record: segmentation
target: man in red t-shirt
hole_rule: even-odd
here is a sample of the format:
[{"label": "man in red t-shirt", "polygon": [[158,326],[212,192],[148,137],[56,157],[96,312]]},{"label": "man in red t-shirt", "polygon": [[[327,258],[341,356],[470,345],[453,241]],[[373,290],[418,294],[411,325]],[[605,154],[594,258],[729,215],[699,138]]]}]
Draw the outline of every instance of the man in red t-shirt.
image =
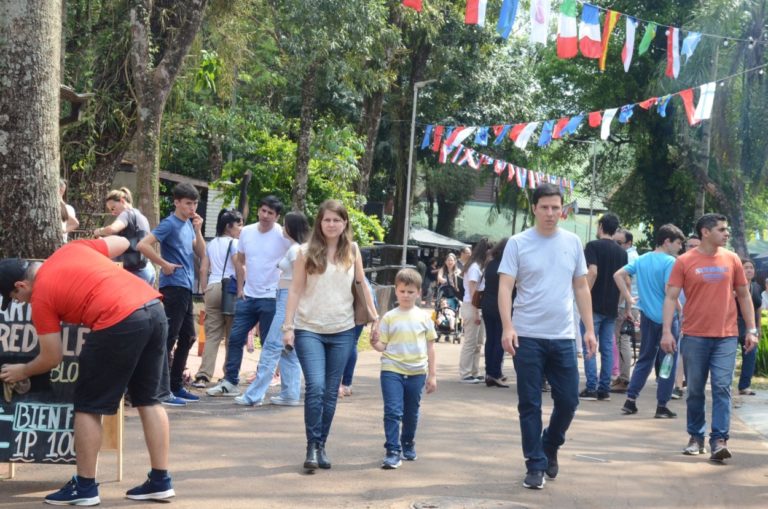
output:
[{"label": "man in red t-shirt", "polygon": [[166,358],[167,323],[159,293],[135,275],[123,270],[110,260],[125,251],[130,243],[123,237],[112,236],[101,239],[74,241],[62,247],[43,263],[29,262],[16,258],[0,260],[0,291],[3,311],[15,300],[31,304],[33,324],[39,337],[40,352],[30,363],[4,365],[0,371],[0,381],[13,382],[50,371],[62,361],[61,323],[82,324],[90,328],[79,358],[79,376],[75,386],[74,405],[75,415],[74,432],[77,455],[77,474],[60,490],[47,496],[45,502],[56,505],[97,505],[100,501],[95,480],[97,459],[102,439],[101,415],[115,415],[126,388],[141,417],[152,468],[146,483],[127,492],[127,498],[142,500],[160,500],[175,496],[167,470],[169,443],[169,428],[167,414],[160,403],[169,396],[169,377]]},{"label": "man in red t-shirt", "polygon": [[696,222],[696,231],[702,241],[698,247],[680,256],[674,264],[667,287],[663,310],[663,328],[661,346],[664,351],[670,353],[675,351],[675,340],[671,331],[672,319],[681,289],[685,292],[686,301],[683,310],[682,338],[680,345],[688,387],[687,406],[687,430],[690,436],[688,444],[682,452],[688,455],[705,454],[704,435],[706,430],[705,409],[705,383],[710,376],[713,399],[710,436],[711,460],[722,461],[731,457],[728,445],[731,405],[731,385],[733,377],[738,336],[736,302],[733,298],[734,291],[744,313],[747,330],[745,341],[746,352],[757,346],[753,307],[748,288],[748,283],[739,257],[724,248],[730,236],[726,217],[719,214],[705,214]]}]

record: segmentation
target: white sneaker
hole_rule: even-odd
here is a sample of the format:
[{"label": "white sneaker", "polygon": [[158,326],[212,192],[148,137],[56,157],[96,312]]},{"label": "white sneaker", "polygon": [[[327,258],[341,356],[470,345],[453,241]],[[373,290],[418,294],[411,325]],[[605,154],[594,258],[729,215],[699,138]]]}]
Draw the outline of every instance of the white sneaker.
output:
[{"label": "white sneaker", "polygon": [[205,391],[210,396],[239,396],[241,393],[240,389],[225,379],[222,379],[219,383]]},{"label": "white sneaker", "polygon": [[300,400],[286,399],[279,395],[270,398],[271,404],[279,406],[299,406],[303,403]]},{"label": "white sneaker", "polygon": [[263,406],[263,400],[260,400],[255,402],[251,402],[246,399],[244,395],[240,396],[238,396],[234,397],[234,403],[238,405],[245,406]]}]

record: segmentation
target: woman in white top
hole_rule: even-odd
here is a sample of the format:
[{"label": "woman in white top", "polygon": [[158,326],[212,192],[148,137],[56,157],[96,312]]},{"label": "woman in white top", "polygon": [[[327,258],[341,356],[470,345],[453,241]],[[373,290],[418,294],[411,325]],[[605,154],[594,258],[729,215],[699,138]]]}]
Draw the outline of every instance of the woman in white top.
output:
[{"label": "woman in white top", "polygon": [[293,281],[289,293],[283,326],[283,342],[287,349],[294,345],[305,376],[305,428],[308,445],[304,468],[311,471],[317,468],[332,468],[325,451],[325,446],[335,411],[342,372],[354,343],[354,315],[352,285],[355,277],[364,290],[366,303],[372,316],[377,315],[370,291],[363,281],[363,266],[359,251],[353,239],[347,211],[339,201],[328,200],[321,204],[309,242],[302,246],[294,265]]},{"label": "woman in white top", "polygon": [[222,286],[222,279],[227,278],[235,279],[235,269],[233,261],[234,256],[237,252],[237,244],[243,225],[242,215],[236,210],[221,209],[217,219],[216,237],[206,244],[206,256],[201,262],[199,278],[204,295],[205,311],[204,329],[206,338],[202,361],[192,386],[200,388],[204,388],[212,379],[219,347],[221,341],[229,337],[232,324],[233,316],[222,314],[222,293],[231,290]]},{"label": "woman in white top", "polygon": [[459,375],[462,383],[480,383],[485,377],[480,375],[479,364],[481,354],[485,339],[485,330],[481,315],[481,310],[472,305],[472,296],[478,288],[486,261],[486,255],[491,245],[487,239],[483,238],[475,246],[463,273],[464,295],[460,312],[462,320],[464,338],[460,355],[459,368]]},{"label": "woman in white top", "polygon": [[269,398],[272,405],[297,406],[301,404],[300,398],[301,369],[295,350],[283,348],[281,327],[285,316],[286,304],[293,276],[293,267],[300,249],[300,244],[304,243],[309,234],[309,224],[303,213],[290,211],[285,217],[283,232],[284,237],[293,241],[285,255],[278,264],[281,271],[276,298],[275,314],[268,332],[264,340],[255,378],[243,395],[233,398],[236,404],[251,406],[261,406],[279,361],[280,371],[281,391],[279,395]]},{"label": "woman in white top", "polygon": [[437,277],[437,281],[438,287],[445,284],[452,286],[457,291],[459,291],[459,276],[462,274],[457,265],[457,259],[455,253],[449,253],[446,258],[442,267],[438,270]]}]

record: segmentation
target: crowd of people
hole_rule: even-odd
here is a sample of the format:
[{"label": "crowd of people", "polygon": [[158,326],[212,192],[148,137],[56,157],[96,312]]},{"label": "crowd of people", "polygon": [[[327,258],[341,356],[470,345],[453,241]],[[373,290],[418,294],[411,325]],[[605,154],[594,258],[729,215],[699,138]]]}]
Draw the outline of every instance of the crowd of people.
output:
[{"label": "crowd of people", "polygon": [[[580,401],[609,401],[612,393],[627,393],[621,414],[638,413],[637,400],[651,372],[659,365],[655,418],[676,418],[666,403],[686,386],[688,442],[682,452],[691,455],[706,453],[705,382],[711,377],[713,404],[709,439],[710,459],[720,462],[732,456],[728,447],[732,381],[738,344],[744,357],[738,392],[749,396],[761,306],[768,297],[754,282],[754,264],[724,249],[729,237],[726,216],[706,213],[695,223],[696,236],[687,239],[674,224],[657,228],[654,250],[639,257],[631,235],[610,212],[599,218],[597,239],[583,246],[579,237],[558,227],[564,200],[559,186],[540,184],[531,195],[535,226],[495,244],[483,238],[473,246],[416,270],[404,268],[395,276],[396,307],[379,317],[345,207],[334,199],[322,203],[311,227],[303,213],[283,213],[283,204],[272,195],[260,200],[257,222],[245,226],[239,212],[225,209],[218,215],[215,238],[206,243],[197,209],[199,195],[193,185],[179,184],[173,189],[174,211],[154,229],[133,205],[129,189],[112,190],[104,201],[115,221],[93,232],[95,239],[69,242],[41,264],[15,259],[0,260],[0,286],[5,310],[13,300],[32,304],[32,320],[40,339],[40,354],[30,363],[2,366],[0,379],[9,383],[48,371],[61,361],[61,322],[82,323],[91,329],[82,354],[74,405],[77,473],[63,488],[44,499],[58,505],[95,505],[100,501],[94,472],[101,438],[100,415],[114,413],[126,391],[142,420],[151,467],[146,482],[126,492],[128,499],[165,500],[175,495],[168,469],[169,425],[163,405],[183,407],[201,399],[184,384],[184,371],[195,336],[192,297],[199,285],[204,294],[206,343],[201,365],[191,385],[211,397],[231,397],[234,405],[262,406],[276,370],[280,372],[280,393],[268,399],[272,405],[301,406],[301,381],[304,377],[305,470],[331,469],[327,445],[338,398],[350,394],[358,339],[363,327],[371,322],[370,345],[380,353],[385,446],[382,468],[394,469],[417,458],[415,442],[422,393],[436,391],[435,347],[442,325],[440,288],[447,287],[460,304],[453,326],[460,327],[462,343],[456,381],[501,389],[511,387],[503,371],[505,352],[510,355],[515,370],[523,454],[527,472],[522,486],[536,490],[560,473],[557,456]],[[240,371],[248,333],[257,326],[262,348],[256,375],[244,392],[240,388]],[[551,391],[554,407],[548,426],[542,423],[542,393]],[[222,341],[226,346],[223,377],[214,382],[216,359]],[[632,370],[632,336],[639,328],[640,356]],[[579,357],[583,362],[587,385],[579,392]],[[438,302],[434,311],[423,307],[434,295]],[[672,369],[660,360],[669,356]],[[160,270],[155,291],[155,266]]]}]

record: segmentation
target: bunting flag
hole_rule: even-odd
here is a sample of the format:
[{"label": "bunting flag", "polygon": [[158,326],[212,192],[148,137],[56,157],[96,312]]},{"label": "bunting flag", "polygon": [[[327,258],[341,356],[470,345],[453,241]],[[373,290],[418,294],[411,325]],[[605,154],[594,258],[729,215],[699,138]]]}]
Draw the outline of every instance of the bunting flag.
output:
[{"label": "bunting flag", "polygon": [[555,122],[554,120],[549,120],[544,122],[538,144],[539,147],[543,147],[549,145],[551,141]]},{"label": "bunting flag", "polygon": [[516,171],[515,166],[510,163],[507,163],[508,172],[507,181],[509,182],[516,178]]},{"label": "bunting flag", "polygon": [[680,91],[679,94],[683,102],[685,109],[686,115],[689,125],[694,126],[697,122],[694,117],[695,112],[695,108],[693,102],[693,90],[694,89],[690,88],[685,90]]},{"label": "bunting flag", "polygon": [[557,49],[557,57],[567,59],[577,56],[578,52],[577,13],[577,7],[576,0],[564,0],[560,7],[560,14],[558,24]]},{"label": "bunting flag", "polygon": [[438,160],[439,163],[444,164],[447,162],[448,156],[450,152],[450,147],[446,144],[442,144],[440,148],[440,154]]},{"label": "bunting flag", "polygon": [[657,97],[653,97],[645,100],[637,104],[643,109],[648,110],[659,101]]},{"label": "bunting flag", "polygon": [[508,39],[513,27],[518,7],[519,0],[504,0],[501,8],[499,20],[497,26],[497,31],[504,39]]},{"label": "bunting flag", "polygon": [[627,16],[626,19],[626,27],[625,31],[626,35],[625,40],[625,44],[622,51],[622,59],[625,72],[628,72],[633,58],[635,38],[636,28],[638,23],[634,18]]},{"label": "bunting flag", "polygon": [[494,126],[501,128],[497,131],[494,127],[494,133],[496,134],[496,138],[494,141],[494,145],[498,145],[502,143],[503,139],[507,136],[508,133],[511,128],[511,124],[500,126]]},{"label": "bunting flag", "polygon": [[564,117],[559,119],[555,125],[552,136],[553,139],[560,139],[563,134],[563,130],[568,124],[570,120],[568,117]]},{"label": "bunting flag", "polygon": [[634,108],[634,104],[629,105],[621,106],[619,113],[619,123],[628,123],[633,115]]},{"label": "bunting flag", "polygon": [[605,110],[602,121],[601,132],[601,140],[607,140],[610,135],[610,125],[618,110],[618,108],[614,108]]},{"label": "bunting flag", "polygon": [[566,125],[561,132],[561,136],[573,135],[580,126],[583,120],[584,116],[583,114],[579,114],[579,115],[572,117]]},{"label": "bunting flag", "polygon": [[526,187],[527,181],[527,170],[524,168],[516,168],[516,182],[518,187],[522,189]]},{"label": "bunting flag", "polygon": [[647,52],[656,35],[657,24],[651,21],[646,27],[646,29],[638,48],[638,55],[642,55]]},{"label": "bunting flag", "polygon": [[403,0],[402,3],[403,6],[412,8],[418,12],[421,12],[423,7],[423,1],[421,0]]},{"label": "bunting flag", "polygon": [[464,148],[463,144],[458,146],[458,147],[451,158],[451,163],[456,163],[458,159]]},{"label": "bunting flag", "polygon": [[599,13],[598,8],[593,5],[584,3],[583,7],[581,21],[579,27],[579,47],[583,57],[597,59],[601,57],[602,47],[600,34]]},{"label": "bunting flag", "polygon": [[599,111],[595,112],[593,112],[589,113],[588,119],[590,127],[595,128],[601,125],[602,119],[602,113]]},{"label": "bunting flag", "polygon": [[488,127],[480,127],[477,131],[475,135],[474,143],[481,146],[488,146]]},{"label": "bunting flag", "polygon": [[525,149],[533,133],[538,126],[539,122],[529,122],[523,129],[515,142],[515,146],[521,149]]},{"label": "bunting flag", "polygon": [[658,104],[657,111],[661,117],[666,117],[666,109],[669,103],[672,96],[671,95],[667,95],[658,99]]},{"label": "bunting flag", "polygon": [[509,139],[514,142],[516,142],[526,125],[525,123],[521,123],[514,125],[509,133]]},{"label": "bunting flag", "polygon": [[693,54],[702,37],[702,33],[693,32],[689,32],[682,44],[681,54],[686,56],[685,64],[686,64]]},{"label": "bunting flag", "polygon": [[620,13],[612,10],[608,10],[605,20],[604,29],[602,39],[602,46],[601,53],[598,65],[600,71],[605,71],[606,62],[607,58],[609,43],[612,33],[619,19]]},{"label": "bunting flag", "polygon": [[697,123],[703,120],[710,119],[713,107],[716,89],[716,82],[710,82],[700,87],[700,97],[694,113],[694,119]]},{"label": "bunting flag", "polygon": [[679,34],[679,28],[670,27],[667,32],[667,66],[665,74],[668,77],[677,79],[680,69]]},{"label": "bunting flag", "polygon": [[530,189],[535,189],[537,185],[536,176],[535,172],[531,171],[533,170],[528,170],[528,184]]},{"label": "bunting flag", "polygon": [[506,162],[500,160],[496,160],[494,163],[494,171],[497,175],[501,175],[504,171],[507,164]]},{"label": "bunting flag", "polygon": [[467,0],[465,14],[465,24],[474,24],[483,27],[485,22],[486,12],[487,0]]},{"label": "bunting flag", "polygon": [[434,152],[438,152],[440,149],[444,130],[444,126],[439,125],[434,128],[434,135],[432,149]]},{"label": "bunting flag", "polygon": [[478,127],[467,127],[461,126],[453,130],[453,131],[446,141],[452,148],[460,144],[470,136]]},{"label": "bunting flag", "polygon": [[460,166],[466,164],[472,168],[477,169],[479,168],[479,164],[474,158],[475,151],[469,148],[465,148],[464,152],[462,157],[460,157],[457,163]]},{"label": "bunting flag", "polygon": [[426,126],[426,128],[424,137],[420,148],[423,150],[424,149],[430,146],[430,140],[431,136],[434,126],[431,124]]},{"label": "bunting flag", "polygon": [[548,36],[549,23],[551,10],[551,0],[531,0],[530,7],[530,16],[531,24],[530,43],[540,43],[546,45]]}]

